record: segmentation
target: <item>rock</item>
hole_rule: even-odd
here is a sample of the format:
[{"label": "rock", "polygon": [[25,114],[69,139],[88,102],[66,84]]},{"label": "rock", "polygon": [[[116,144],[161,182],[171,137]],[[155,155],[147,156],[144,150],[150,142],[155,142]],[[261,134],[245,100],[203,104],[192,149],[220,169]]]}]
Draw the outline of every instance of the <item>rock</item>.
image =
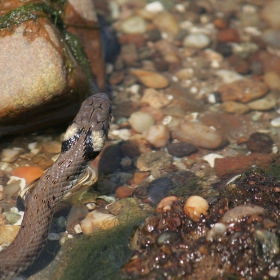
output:
[{"label": "rock", "polygon": [[61,152],[61,143],[57,141],[50,141],[48,142],[42,143],[43,148],[45,152],[50,153],[57,154]]},{"label": "rock", "polygon": [[277,29],[279,29],[280,27],[280,21],[279,17],[280,9],[280,5],[279,1],[275,0],[267,3],[266,4],[263,9],[261,13],[262,18],[266,21],[273,27]]},{"label": "rock", "polygon": [[147,24],[143,18],[139,16],[133,16],[121,22],[120,29],[123,32],[128,34],[139,33],[145,33]]},{"label": "rock", "polygon": [[164,147],[167,143],[170,137],[169,131],[166,126],[162,125],[155,125],[150,127],[148,127],[150,128],[143,133],[144,138],[148,140],[153,146],[157,148]]},{"label": "rock", "polygon": [[120,70],[122,71],[115,71],[111,74],[109,78],[109,82],[111,85],[115,85],[119,84],[123,81],[124,77],[124,71]]},{"label": "rock", "polygon": [[239,102],[231,101],[225,101],[221,106],[221,108],[225,111],[229,113],[244,114],[251,110],[250,109],[247,105]]},{"label": "rock", "polygon": [[151,172],[142,172],[136,171],[133,176],[132,183],[136,185],[140,184],[142,181],[148,177],[149,177],[150,173]]},{"label": "rock", "polygon": [[194,221],[198,222],[201,217],[201,215],[207,215],[208,209],[209,209],[209,205],[207,201],[203,198],[199,196],[190,196],[185,203],[184,207],[184,211],[187,216],[188,216]]},{"label": "rock", "polygon": [[174,15],[168,12],[164,11],[159,13],[154,17],[153,22],[158,28],[161,32],[165,32],[169,34],[173,37],[174,37],[178,34],[179,30],[179,25]]},{"label": "rock", "polygon": [[219,158],[215,159],[215,163],[214,170],[216,174],[219,178],[225,178],[229,176],[238,174],[247,171],[251,166],[255,165],[261,168],[265,168],[269,166],[269,164],[275,160],[276,156],[274,154],[266,155],[268,154],[253,153],[253,154],[242,156],[233,157],[227,158]]},{"label": "rock", "polygon": [[243,58],[238,55],[234,54],[228,58],[228,62],[229,62],[231,66],[233,66],[235,70],[239,73],[244,75],[249,73],[250,71],[250,67],[247,61]]},{"label": "rock", "polygon": [[237,81],[244,79],[244,76],[240,75],[237,73],[233,71],[227,70],[217,70],[216,73],[216,75],[220,77],[223,81],[225,84],[229,84],[234,82]]},{"label": "rock", "polygon": [[280,76],[277,72],[273,71],[269,71],[264,74],[264,81],[267,86],[272,90],[280,90]]},{"label": "rock", "polygon": [[138,64],[138,58],[139,60],[137,49],[135,45],[133,44],[126,44],[121,46],[121,57],[124,62],[127,66],[137,66]]},{"label": "rock", "polygon": [[182,157],[184,157],[196,152],[197,152],[197,149],[193,144],[189,143],[179,142],[177,143],[169,143],[167,146],[168,153],[173,156],[181,158]]},{"label": "rock", "polygon": [[211,154],[208,154],[204,156],[203,157],[204,160],[213,168],[215,164],[215,159],[218,158],[223,158],[223,156],[219,154],[213,153],[209,153]]},{"label": "rock", "polygon": [[217,17],[213,22],[213,23],[217,29],[226,29],[228,26],[228,22],[225,18]]},{"label": "rock", "polygon": [[164,198],[158,203],[156,211],[159,213],[161,213],[166,212],[171,210],[171,207],[174,202],[178,201],[178,198],[175,196],[169,196]]},{"label": "rock", "polygon": [[180,141],[184,142],[188,142],[198,147],[199,147],[207,149],[215,149],[219,147],[224,144],[224,138],[222,134],[213,127],[209,127],[203,124],[198,122],[194,122],[182,121],[178,126],[173,132],[173,136],[179,140]]},{"label": "rock", "polygon": [[4,226],[0,226],[0,245],[6,245],[6,246],[10,244],[15,238],[18,233],[20,227],[19,226],[9,225],[2,225]]},{"label": "rock", "polygon": [[280,41],[279,43],[280,37],[280,31],[278,30],[270,29],[266,29],[262,34],[262,38],[265,43],[273,47],[279,48],[280,46]]},{"label": "rock", "polygon": [[242,219],[249,216],[254,215],[258,215],[263,214],[265,213],[265,209],[256,205],[239,205],[241,206],[236,206],[236,207],[226,212],[220,220],[220,222],[225,223],[223,224],[237,223]]},{"label": "rock", "polygon": [[241,41],[240,37],[237,31],[237,30],[228,28],[230,29],[225,29],[218,31],[217,36],[217,40],[220,42],[224,42],[222,43],[229,42],[233,42],[240,43]]},{"label": "rock", "polygon": [[277,117],[272,120],[271,121],[271,125],[274,127],[280,127],[280,117]]},{"label": "rock", "polygon": [[246,105],[252,110],[258,110],[262,111],[265,110],[269,110],[275,107],[277,103],[277,102],[274,96],[270,95],[268,95],[263,98],[252,101],[247,103]]},{"label": "rock", "polygon": [[88,213],[89,212],[87,207],[84,204],[78,203],[74,205],[73,205],[67,217],[67,221],[66,230],[71,234],[75,234],[77,233],[75,230],[75,226],[81,222],[86,216]]},{"label": "rock", "polygon": [[23,152],[24,151],[20,148],[15,148],[11,149],[7,148],[6,149],[2,149],[1,156],[1,161],[10,163],[16,161],[18,158]]},{"label": "rock", "polygon": [[142,111],[138,111],[133,113],[132,113],[129,119],[129,122],[134,130],[138,132],[142,133],[147,130],[152,126],[154,125],[155,121],[151,114]]},{"label": "rock", "polygon": [[133,44],[137,47],[140,48],[144,46],[145,46],[146,42],[146,38],[144,34],[140,34],[140,33],[138,34],[124,34],[119,36],[118,39],[119,43],[122,44]]},{"label": "rock", "polygon": [[16,168],[15,168],[12,173],[13,176],[19,177],[25,179],[27,185],[29,185],[33,182],[34,182],[44,174],[44,170],[41,168],[37,166],[24,166]]},{"label": "rock", "polygon": [[175,76],[181,81],[187,80],[192,78],[193,76],[193,69],[189,69],[183,68],[185,69],[181,69],[175,73]]},{"label": "rock", "polygon": [[243,79],[231,83],[229,84],[224,84],[219,87],[218,92],[220,92],[223,101],[240,101],[244,103],[261,97],[266,94],[268,90],[265,84],[261,82],[251,80],[247,79]]},{"label": "rock", "polygon": [[168,79],[164,76],[160,74],[155,72],[138,69],[134,69],[130,71],[132,72],[131,73],[137,77],[141,83],[148,87],[149,87],[157,89],[168,87],[169,83]]},{"label": "rock", "polygon": [[142,96],[141,100],[142,101],[140,102],[149,104],[151,107],[159,109],[166,106],[167,105],[172,101],[168,99],[166,95],[152,88],[148,88],[144,90],[143,98]]},{"label": "rock", "polygon": [[163,151],[158,151],[154,152],[147,152],[138,157],[135,162],[135,166],[141,171],[146,171],[163,169],[167,167],[171,162],[172,157]]},{"label": "rock", "polygon": [[129,197],[131,196],[133,192],[133,188],[131,188],[127,186],[121,186],[117,188],[115,192],[116,196],[119,198],[124,198]]},{"label": "rock", "polygon": [[118,219],[113,215],[109,214],[104,214],[95,210],[89,213],[88,213],[85,219],[81,221],[81,228],[84,235],[89,235],[98,230],[105,230],[113,227],[118,225],[119,223]]},{"label": "rock", "polygon": [[270,136],[267,134],[257,132],[252,134],[251,134],[248,141],[246,143],[247,149],[252,152],[255,153],[270,153],[272,152],[272,148],[274,143]]},{"label": "rock", "polygon": [[199,34],[199,33],[197,34],[191,34],[186,37],[183,41],[183,45],[186,47],[193,48],[202,49],[207,47],[210,43],[211,42],[209,37],[208,36],[204,34]]}]

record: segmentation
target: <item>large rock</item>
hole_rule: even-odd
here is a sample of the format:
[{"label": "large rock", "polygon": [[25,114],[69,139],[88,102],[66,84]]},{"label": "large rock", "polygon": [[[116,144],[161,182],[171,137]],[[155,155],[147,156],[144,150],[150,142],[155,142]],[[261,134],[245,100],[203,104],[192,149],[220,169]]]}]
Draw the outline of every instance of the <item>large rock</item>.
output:
[{"label": "large rock", "polygon": [[[0,43],[1,47],[0,58],[0,79],[1,89],[0,112],[0,136],[14,130],[28,129],[36,124],[38,128],[43,126],[42,122],[48,123],[62,121],[74,114],[81,101],[98,90],[90,68],[94,58],[89,59],[91,64],[87,64],[87,59],[78,43],[77,39],[65,32],[62,21],[56,14],[54,18],[54,8],[47,5],[44,1],[36,3],[32,1],[21,1],[1,1],[0,6],[1,15],[0,20]],[[88,40],[87,53],[101,53],[100,38],[96,36],[96,29],[93,36],[89,36]],[[97,24],[93,6],[85,3],[93,1],[83,1],[89,8],[90,25]],[[104,87],[104,70],[98,73],[100,87]],[[77,10],[80,14],[81,5],[78,1],[71,0],[69,4],[78,6]],[[103,56],[99,54],[97,65],[104,68]],[[59,22],[59,28],[55,25]],[[16,14],[16,22],[14,19]]]}]

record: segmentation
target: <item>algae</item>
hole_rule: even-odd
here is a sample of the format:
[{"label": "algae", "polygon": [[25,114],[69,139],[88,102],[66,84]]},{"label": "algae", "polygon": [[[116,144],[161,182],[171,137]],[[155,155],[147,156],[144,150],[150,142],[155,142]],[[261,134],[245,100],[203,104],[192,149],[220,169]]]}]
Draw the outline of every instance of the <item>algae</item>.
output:
[{"label": "algae", "polygon": [[128,240],[134,230],[134,229],[150,214],[139,209],[133,202],[131,211],[124,211],[118,218],[120,222],[118,226],[108,230],[101,230],[88,237],[83,236],[79,238],[75,238],[71,243],[67,250],[65,250],[64,255],[66,259],[67,267],[60,276],[54,276],[62,280],[74,280],[78,279],[83,280],[89,279],[100,280],[111,280],[123,279],[120,270],[121,266],[131,257],[132,251],[128,244]]}]

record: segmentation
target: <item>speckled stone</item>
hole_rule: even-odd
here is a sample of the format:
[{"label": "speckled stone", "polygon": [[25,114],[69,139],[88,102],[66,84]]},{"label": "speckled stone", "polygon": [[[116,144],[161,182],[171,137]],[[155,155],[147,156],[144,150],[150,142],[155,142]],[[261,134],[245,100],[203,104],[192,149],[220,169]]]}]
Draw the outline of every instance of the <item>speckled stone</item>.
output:
[{"label": "speckled stone", "polygon": [[197,149],[194,145],[190,143],[179,142],[177,143],[171,143],[167,145],[167,147],[168,153],[172,155],[173,156],[178,157],[180,158],[191,154],[196,152],[197,150]]},{"label": "speckled stone", "polygon": [[272,152],[272,148],[274,143],[270,136],[267,134],[257,132],[252,134],[251,134],[249,139],[246,143],[247,149],[252,152],[255,153],[270,153]]}]

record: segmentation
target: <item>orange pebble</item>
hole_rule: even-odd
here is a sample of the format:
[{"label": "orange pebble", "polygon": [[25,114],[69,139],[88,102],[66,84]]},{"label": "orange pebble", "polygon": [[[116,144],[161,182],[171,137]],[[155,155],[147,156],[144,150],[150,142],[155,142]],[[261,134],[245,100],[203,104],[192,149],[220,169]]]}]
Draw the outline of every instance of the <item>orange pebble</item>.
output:
[{"label": "orange pebble", "polygon": [[22,178],[26,180],[26,184],[28,185],[36,180],[42,176],[44,172],[44,170],[39,167],[35,166],[21,166],[23,167],[19,167],[13,170],[12,175],[18,177]]}]

